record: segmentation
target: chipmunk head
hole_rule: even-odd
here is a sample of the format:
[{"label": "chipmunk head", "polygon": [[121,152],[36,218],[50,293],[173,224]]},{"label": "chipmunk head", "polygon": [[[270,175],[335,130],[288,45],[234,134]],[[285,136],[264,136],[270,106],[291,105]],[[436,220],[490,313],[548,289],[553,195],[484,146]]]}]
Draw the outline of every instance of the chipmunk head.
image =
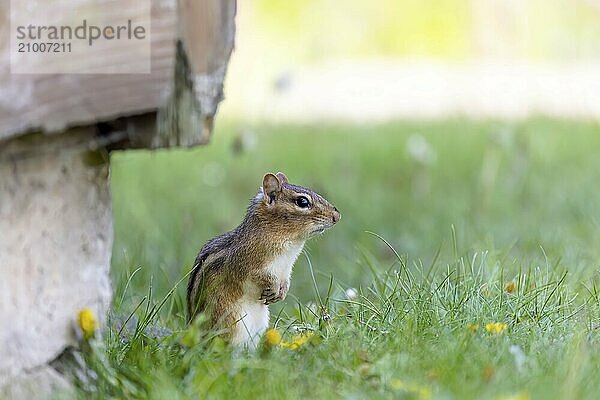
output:
[{"label": "chipmunk head", "polygon": [[321,233],[332,226],[340,220],[341,215],[337,209],[323,197],[309,189],[289,183],[285,174],[279,172],[276,174],[268,173],[264,176],[262,186],[257,197],[260,202],[259,209],[261,215],[267,219],[274,229],[292,239],[304,240]]}]

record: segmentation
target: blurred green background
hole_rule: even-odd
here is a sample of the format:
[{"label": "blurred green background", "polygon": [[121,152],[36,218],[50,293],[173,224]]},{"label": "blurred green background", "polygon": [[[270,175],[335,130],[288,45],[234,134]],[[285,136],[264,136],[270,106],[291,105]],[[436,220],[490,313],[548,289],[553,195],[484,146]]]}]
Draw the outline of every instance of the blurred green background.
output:
[{"label": "blurred green background", "polygon": [[390,56],[398,57],[417,56],[463,59],[493,54],[497,56],[507,55],[529,59],[545,59],[564,60],[565,56],[598,57],[600,5],[595,0],[555,0],[550,2],[542,0],[382,0],[374,2],[359,0],[343,1],[343,8],[337,0],[293,0],[285,2],[285,6],[274,0],[259,0],[248,4],[240,4],[243,23],[247,22],[258,33],[242,40],[254,43],[258,47],[267,46],[275,52],[284,52],[295,59],[319,60],[324,58]]},{"label": "blurred green background", "polygon": [[414,0],[350,1],[318,0],[277,2],[272,0],[259,0],[251,2],[239,2],[236,20],[236,44],[226,76],[225,99],[220,108],[219,119],[256,123],[298,120],[309,123],[322,118],[343,123],[357,120],[363,122],[387,122],[402,118],[434,118],[458,115],[514,119],[538,113],[562,118],[589,117],[599,118],[600,68],[600,0],[452,0],[420,1]]}]

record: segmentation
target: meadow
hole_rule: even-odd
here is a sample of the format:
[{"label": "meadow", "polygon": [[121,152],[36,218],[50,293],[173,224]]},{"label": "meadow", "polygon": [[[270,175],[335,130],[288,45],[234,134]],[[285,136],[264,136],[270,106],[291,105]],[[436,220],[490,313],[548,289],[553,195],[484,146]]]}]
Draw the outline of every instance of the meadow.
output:
[{"label": "meadow", "polygon": [[[519,122],[455,120],[406,121],[374,126],[334,124],[294,125],[249,124],[227,121],[219,123],[210,146],[189,150],[116,152],[110,157],[115,235],[112,269],[115,295],[108,327],[85,350],[88,374],[79,381],[80,397],[173,399],[204,398],[284,398],[531,399],[594,399],[600,392],[600,156],[600,127],[597,123],[536,118]],[[232,352],[222,341],[185,323],[185,281],[196,253],[206,240],[239,224],[249,200],[256,192],[265,172],[285,171],[291,182],[313,188],[334,203],[344,216],[334,228],[310,243],[295,265],[290,293],[285,301],[272,306],[272,337],[255,353]]]}]

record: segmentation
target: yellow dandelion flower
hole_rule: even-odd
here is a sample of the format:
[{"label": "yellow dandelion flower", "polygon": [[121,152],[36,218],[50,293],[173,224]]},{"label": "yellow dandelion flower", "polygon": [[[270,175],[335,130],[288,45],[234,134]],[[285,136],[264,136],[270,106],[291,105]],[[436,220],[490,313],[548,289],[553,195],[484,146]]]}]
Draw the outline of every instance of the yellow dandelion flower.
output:
[{"label": "yellow dandelion flower", "polygon": [[516,287],[516,283],[514,281],[510,281],[512,282],[508,282],[505,286],[505,289],[507,293],[511,294],[515,291]]},{"label": "yellow dandelion flower", "polygon": [[505,396],[501,396],[496,399],[500,400],[529,400],[530,398],[527,392],[522,392],[514,394]]},{"label": "yellow dandelion flower", "polygon": [[399,390],[415,395],[418,399],[423,400],[429,400],[432,396],[432,392],[430,388],[423,386],[411,383],[406,383],[398,379],[391,379],[389,386],[394,390]]},{"label": "yellow dandelion flower", "polygon": [[270,346],[275,346],[280,344],[281,342],[282,337],[279,331],[276,329],[271,328],[266,331],[264,335],[265,339],[265,343]]},{"label": "yellow dandelion flower", "polygon": [[432,392],[430,388],[426,387],[420,387],[416,392],[419,399],[422,400],[430,400],[432,397]]},{"label": "yellow dandelion flower", "polygon": [[476,333],[478,331],[479,325],[474,323],[467,323],[466,328],[473,333]]},{"label": "yellow dandelion flower", "polygon": [[392,379],[390,382],[390,387],[395,390],[401,390],[406,388],[406,386],[404,382],[403,382],[399,379]]},{"label": "yellow dandelion flower", "polygon": [[292,350],[296,350],[298,349],[305,344],[309,342],[314,335],[312,332],[308,332],[310,333],[305,333],[300,335],[294,336],[291,341],[287,342],[283,341],[280,342],[280,346],[286,348],[288,348]]},{"label": "yellow dandelion flower", "polygon": [[482,372],[482,378],[487,382],[491,381],[495,374],[495,370],[494,370],[493,366],[489,365],[485,367]]},{"label": "yellow dandelion flower", "polygon": [[500,334],[504,332],[507,328],[507,323],[491,322],[485,325],[485,328],[488,333],[495,334]]},{"label": "yellow dandelion flower", "polygon": [[85,339],[91,338],[94,334],[98,326],[98,321],[97,321],[93,311],[89,308],[84,308],[79,311],[78,317],[78,324],[80,328],[83,333]]}]

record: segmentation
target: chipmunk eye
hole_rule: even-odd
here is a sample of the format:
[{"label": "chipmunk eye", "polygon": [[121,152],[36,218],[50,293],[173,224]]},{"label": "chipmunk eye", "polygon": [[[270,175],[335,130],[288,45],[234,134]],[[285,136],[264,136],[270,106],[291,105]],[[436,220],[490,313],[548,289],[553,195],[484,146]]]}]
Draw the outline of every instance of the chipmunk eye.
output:
[{"label": "chipmunk eye", "polygon": [[301,196],[297,198],[296,198],[295,202],[298,207],[302,208],[306,208],[310,206],[310,202],[307,197]]}]

